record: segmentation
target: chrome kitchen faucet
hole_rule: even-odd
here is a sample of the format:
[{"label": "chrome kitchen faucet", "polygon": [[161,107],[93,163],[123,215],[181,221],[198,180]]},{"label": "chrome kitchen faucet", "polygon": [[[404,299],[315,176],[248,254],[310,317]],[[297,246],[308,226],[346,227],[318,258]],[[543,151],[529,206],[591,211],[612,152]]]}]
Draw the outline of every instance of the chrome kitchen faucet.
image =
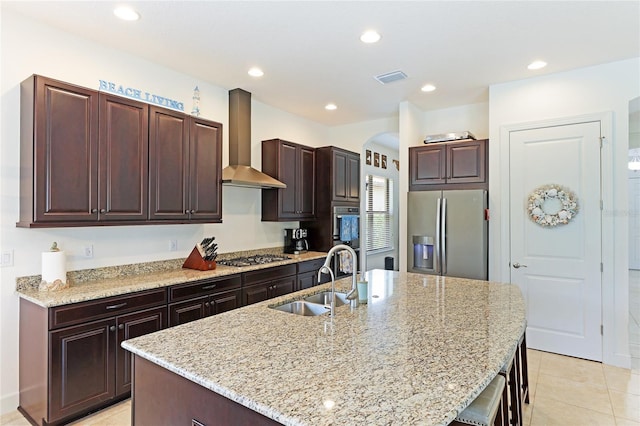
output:
[{"label": "chrome kitchen faucet", "polygon": [[350,292],[346,294],[346,299],[350,301],[350,305],[353,309],[358,306],[357,274],[356,254],[352,247],[343,244],[339,244],[331,248],[328,253],[324,263],[318,272],[318,281],[320,281],[320,275],[324,271],[328,271],[331,277],[331,298],[330,307],[331,311],[330,316],[334,317],[335,299],[335,278],[330,266],[331,258],[337,251],[346,250],[350,252],[352,265],[352,287]]}]

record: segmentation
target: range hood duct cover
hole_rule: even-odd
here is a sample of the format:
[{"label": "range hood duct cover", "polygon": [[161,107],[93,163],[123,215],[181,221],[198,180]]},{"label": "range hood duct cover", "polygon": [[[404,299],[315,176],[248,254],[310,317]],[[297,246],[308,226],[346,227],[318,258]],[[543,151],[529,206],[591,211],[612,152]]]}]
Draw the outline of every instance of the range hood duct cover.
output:
[{"label": "range hood duct cover", "polygon": [[287,188],[285,184],[251,167],[251,93],[238,88],[229,91],[229,165],[222,170],[222,183],[226,185],[270,189],[268,188]]}]

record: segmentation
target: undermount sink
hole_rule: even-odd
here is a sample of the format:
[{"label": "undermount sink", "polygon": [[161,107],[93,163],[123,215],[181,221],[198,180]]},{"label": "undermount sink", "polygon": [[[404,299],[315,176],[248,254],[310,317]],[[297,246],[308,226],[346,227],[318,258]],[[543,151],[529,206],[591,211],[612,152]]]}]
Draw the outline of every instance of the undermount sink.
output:
[{"label": "undermount sink", "polygon": [[310,303],[306,301],[294,301],[282,305],[271,307],[274,309],[293,314],[297,315],[306,316],[316,316],[325,314],[329,312],[329,309],[324,306],[325,305],[314,303]]},{"label": "undermount sink", "polygon": [[[308,302],[325,305],[329,306],[331,294],[330,290],[325,292],[319,293],[306,297],[304,300]],[[341,306],[349,303],[346,297],[346,293],[335,292],[334,295],[335,307]]]}]

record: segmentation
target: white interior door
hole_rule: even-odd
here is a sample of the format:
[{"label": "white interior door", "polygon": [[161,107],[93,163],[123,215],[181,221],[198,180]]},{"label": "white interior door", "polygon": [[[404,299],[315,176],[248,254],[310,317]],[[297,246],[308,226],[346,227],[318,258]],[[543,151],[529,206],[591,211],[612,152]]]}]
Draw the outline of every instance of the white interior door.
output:
[{"label": "white interior door", "polygon": [[[600,121],[514,131],[510,132],[510,207],[511,281],[521,288],[527,307],[527,343],[531,348],[594,360],[602,361],[601,227]],[[561,185],[575,193],[580,211],[567,224],[543,227],[531,220],[527,208],[529,195],[537,188],[549,184]]]}]

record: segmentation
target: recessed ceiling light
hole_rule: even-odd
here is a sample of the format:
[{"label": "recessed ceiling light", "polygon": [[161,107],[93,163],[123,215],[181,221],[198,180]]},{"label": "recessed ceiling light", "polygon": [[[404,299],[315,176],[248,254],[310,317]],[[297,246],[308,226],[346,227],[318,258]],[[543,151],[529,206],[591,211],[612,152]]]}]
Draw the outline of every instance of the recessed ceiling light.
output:
[{"label": "recessed ceiling light", "polygon": [[325,106],[326,111],[327,110],[336,110],[337,108],[336,104],[330,103]]},{"label": "recessed ceiling light", "polygon": [[543,68],[547,65],[547,63],[543,61],[537,60],[528,65],[528,69],[531,70],[535,70]]},{"label": "recessed ceiling light", "polygon": [[257,67],[252,67],[248,72],[249,75],[255,77],[260,77],[264,75],[264,73],[261,69]]},{"label": "recessed ceiling light", "polygon": [[379,41],[381,37],[380,34],[375,31],[371,30],[367,30],[369,31],[365,31],[360,37],[360,40],[365,43],[375,43]]},{"label": "recessed ceiling light", "polygon": [[426,92],[431,92],[437,89],[436,88],[434,85],[430,84],[425,84],[421,89],[421,91]]},{"label": "recessed ceiling light", "polygon": [[130,7],[126,6],[118,6],[114,11],[114,15],[123,20],[130,21],[135,21],[140,19],[140,14]]}]

